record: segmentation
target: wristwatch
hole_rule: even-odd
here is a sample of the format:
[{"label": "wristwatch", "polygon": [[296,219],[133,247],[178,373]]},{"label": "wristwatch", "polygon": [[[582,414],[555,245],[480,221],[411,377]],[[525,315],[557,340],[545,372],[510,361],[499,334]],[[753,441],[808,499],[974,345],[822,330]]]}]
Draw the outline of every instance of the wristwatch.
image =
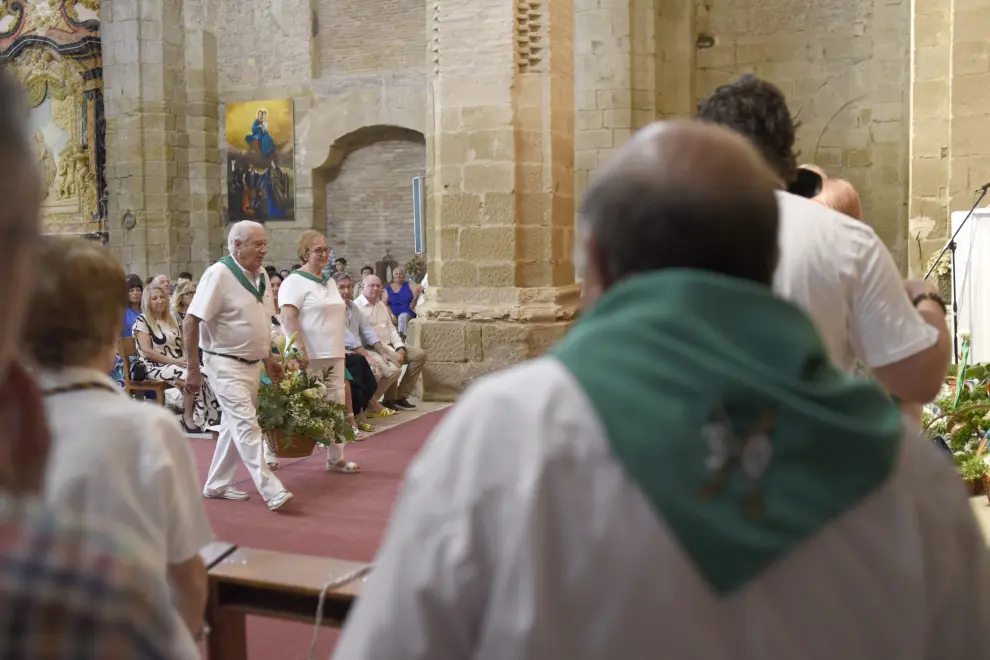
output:
[{"label": "wristwatch", "polygon": [[943,299],[937,293],[924,293],[919,295],[912,300],[913,305],[916,307],[924,300],[930,300],[936,302],[941,307],[943,314],[947,314],[947,307]]}]

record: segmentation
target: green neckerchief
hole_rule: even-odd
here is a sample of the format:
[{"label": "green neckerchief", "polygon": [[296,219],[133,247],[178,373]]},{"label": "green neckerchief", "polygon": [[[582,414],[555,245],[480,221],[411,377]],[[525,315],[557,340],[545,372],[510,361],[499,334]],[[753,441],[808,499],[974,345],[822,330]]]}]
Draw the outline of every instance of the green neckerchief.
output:
[{"label": "green neckerchief", "polygon": [[289,276],[290,275],[298,274],[312,281],[322,285],[326,285],[329,279],[327,278],[316,276],[308,272],[304,271],[300,268],[290,272]]},{"label": "green neckerchief", "polygon": [[[888,479],[899,451],[902,425],[899,411],[873,382],[845,375],[829,364],[825,348],[808,318],[765,286],[701,271],[671,270],[634,277],[615,286],[572,329],[552,352],[582,387],[607,434],[615,456],[655,508],[714,590],[723,595],[740,588],[841,514],[856,505]],[[757,432],[764,421],[767,434]]]},{"label": "green neckerchief", "polygon": [[260,303],[264,303],[264,296],[266,288],[266,279],[263,274],[260,279],[260,287],[256,287],[246,276],[243,269],[237,263],[231,255],[226,255],[218,261],[225,265],[232,273],[242,286],[255,296]]}]

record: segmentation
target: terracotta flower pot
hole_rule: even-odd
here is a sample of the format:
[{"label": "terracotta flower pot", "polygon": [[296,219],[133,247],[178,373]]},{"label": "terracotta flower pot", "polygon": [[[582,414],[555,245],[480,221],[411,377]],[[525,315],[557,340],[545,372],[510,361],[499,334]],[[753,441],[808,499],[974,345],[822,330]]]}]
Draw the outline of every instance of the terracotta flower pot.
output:
[{"label": "terracotta flower pot", "polygon": [[984,479],[987,475],[984,475],[984,478],[965,480],[969,491],[972,496],[978,495],[984,492]]},{"label": "terracotta flower pot", "polygon": [[276,429],[265,429],[266,441],[273,450],[276,456],[284,458],[299,458],[306,457],[312,454],[317,443],[312,438],[296,436],[289,436]]}]

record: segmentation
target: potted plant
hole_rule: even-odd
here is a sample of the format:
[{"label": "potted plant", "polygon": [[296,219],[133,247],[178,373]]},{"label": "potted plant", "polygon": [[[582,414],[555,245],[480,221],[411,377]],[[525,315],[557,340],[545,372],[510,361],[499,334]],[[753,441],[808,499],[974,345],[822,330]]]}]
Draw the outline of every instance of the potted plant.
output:
[{"label": "potted plant", "polygon": [[926,270],[935,266],[934,272],[940,297],[947,303],[951,304],[952,298],[952,280],[951,257],[950,252],[946,252],[940,255],[936,253],[932,255],[927,264]]},{"label": "potted plant", "polygon": [[312,453],[316,445],[341,444],[355,440],[353,430],[347,420],[347,411],[345,405],[326,400],[326,381],[330,374],[330,370],[319,375],[312,374],[300,368],[293,346],[295,335],[286,340],[283,336],[279,339],[278,346],[284,376],[277,382],[273,382],[263,375],[259,392],[258,417],[259,423],[276,455],[282,457],[305,457]]},{"label": "potted plant", "polygon": [[[927,407],[924,416],[924,430],[930,438],[941,438],[952,457],[962,478],[972,493],[977,494],[984,490],[984,483],[989,480],[985,475],[990,469],[987,463],[986,438],[990,428],[990,397],[984,384],[973,387],[964,387],[957,393],[955,387],[944,387],[940,396],[933,405]],[[966,369],[967,379],[970,373]]]}]

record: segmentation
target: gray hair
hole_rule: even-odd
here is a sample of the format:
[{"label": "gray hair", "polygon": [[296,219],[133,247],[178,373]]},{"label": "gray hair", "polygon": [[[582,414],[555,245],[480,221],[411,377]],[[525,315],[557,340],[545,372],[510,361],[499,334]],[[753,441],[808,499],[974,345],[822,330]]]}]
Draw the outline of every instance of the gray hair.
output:
[{"label": "gray hair", "polygon": [[346,273],[335,273],[332,277],[338,284],[342,281],[346,280],[351,282],[353,281],[350,275]]},{"label": "gray hair", "polygon": [[256,229],[264,230],[264,226],[257,222],[248,220],[236,222],[230,229],[228,235],[228,251],[234,255],[236,243],[243,243],[252,231]]}]

